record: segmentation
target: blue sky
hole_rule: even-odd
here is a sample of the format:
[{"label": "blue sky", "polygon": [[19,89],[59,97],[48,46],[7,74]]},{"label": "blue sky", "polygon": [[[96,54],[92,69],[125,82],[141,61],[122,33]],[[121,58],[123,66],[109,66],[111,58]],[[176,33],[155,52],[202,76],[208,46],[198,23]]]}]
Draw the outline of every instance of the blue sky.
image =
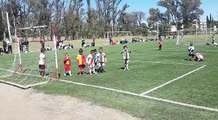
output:
[{"label": "blue sky", "polygon": [[[134,11],[142,11],[146,12],[146,16],[148,16],[148,12],[150,8],[155,7],[153,8],[158,8],[162,10],[165,10],[161,7],[157,6],[157,2],[160,0],[123,0],[122,4],[128,3],[131,6],[128,9],[129,12]],[[218,18],[218,0],[202,0],[202,4],[201,7],[204,11],[204,15],[201,17],[201,21],[205,21],[206,20],[206,16],[210,14],[210,12],[216,21]]]},{"label": "blue sky", "polygon": [[[157,6],[157,2],[160,0],[123,0],[121,6],[125,4],[126,3],[131,6],[127,9],[128,12],[137,11],[142,11],[146,13],[146,16],[148,16],[148,13],[149,9],[153,7],[154,8],[159,8],[160,10],[164,10],[164,8]],[[202,4],[201,7],[204,11],[204,15],[201,18],[202,23],[203,22],[206,21],[206,16],[210,14],[211,13],[215,20],[218,20],[218,0],[202,0]],[[92,5],[94,4],[95,0],[90,0],[92,1]]]}]

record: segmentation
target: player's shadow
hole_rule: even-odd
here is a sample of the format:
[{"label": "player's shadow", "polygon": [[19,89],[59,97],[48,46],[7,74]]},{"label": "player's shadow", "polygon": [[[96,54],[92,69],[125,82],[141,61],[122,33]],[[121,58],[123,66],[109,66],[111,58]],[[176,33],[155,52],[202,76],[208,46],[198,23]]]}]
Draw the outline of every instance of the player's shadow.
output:
[{"label": "player's shadow", "polygon": [[126,68],[124,67],[121,67],[117,69],[121,69],[124,70]]},{"label": "player's shadow", "polygon": [[183,60],[188,61],[193,61],[195,60],[189,59],[187,59],[187,58]]}]

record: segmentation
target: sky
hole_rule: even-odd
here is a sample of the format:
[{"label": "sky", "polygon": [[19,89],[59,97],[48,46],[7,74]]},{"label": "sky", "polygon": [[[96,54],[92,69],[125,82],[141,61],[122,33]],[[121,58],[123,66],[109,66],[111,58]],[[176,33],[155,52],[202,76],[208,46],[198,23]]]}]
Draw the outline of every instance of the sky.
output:
[{"label": "sky", "polygon": [[[148,13],[149,9],[153,7],[154,8],[159,8],[160,10],[164,10],[164,8],[163,7],[159,7],[157,4],[159,0],[123,0],[122,3],[123,4],[128,3],[130,6],[127,11],[129,12],[136,11],[144,11],[146,14],[146,16],[150,15]],[[212,14],[213,18],[216,20],[218,20],[218,0],[202,0],[201,8],[204,10],[204,14],[205,15],[201,16],[201,21],[204,22],[206,21],[206,16]]]},{"label": "sky", "polygon": [[[149,9],[153,7],[154,8],[158,8],[162,11],[166,10],[162,7],[159,7],[157,4],[159,0],[122,0],[121,6],[125,4],[126,3],[131,6],[127,9],[128,12],[141,11],[145,12],[146,13],[146,17],[148,17],[149,14],[148,13]],[[216,20],[218,20],[218,0],[201,0],[202,2],[201,7],[204,11],[204,15],[202,16],[201,17],[201,21],[204,22],[206,21],[206,16],[212,14],[213,18]],[[90,0],[94,3],[95,0]]]}]

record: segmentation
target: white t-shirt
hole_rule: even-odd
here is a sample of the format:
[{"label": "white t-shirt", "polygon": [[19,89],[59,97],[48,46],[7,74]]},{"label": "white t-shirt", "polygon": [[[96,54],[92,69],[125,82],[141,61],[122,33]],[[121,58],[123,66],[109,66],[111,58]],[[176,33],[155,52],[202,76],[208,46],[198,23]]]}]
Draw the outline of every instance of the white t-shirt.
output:
[{"label": "white t-shirt", "polygon": [[45,54],[44,53],[40,53],[39,60],[39,65],[45,65]]},{"label": "white t-shirt", "polygon": [[193,47],[195,46],[190,46],[188,49],[189,53],[192,54],[193,53],[195,48]]}]

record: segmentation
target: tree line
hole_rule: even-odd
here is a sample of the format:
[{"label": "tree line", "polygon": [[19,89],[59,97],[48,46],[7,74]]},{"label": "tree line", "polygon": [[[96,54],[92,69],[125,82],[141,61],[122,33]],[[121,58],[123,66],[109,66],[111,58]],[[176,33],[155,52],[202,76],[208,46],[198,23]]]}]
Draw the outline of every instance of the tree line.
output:
[{"label": "tree line", "polygon": [[[149,30],[156,29],[157,23],[161,24],[160,29],[165,30],[169,30],[169,25],[176,25],[179,29],[183,24],[186,29],[195,21],[199,21],[202,14],[203,16],[203,11],[200,7],[201,3],[201,0],[160,0],[157,5],[166,9],[166,11],[162,11],[158,8],[151,8],[147,18],[145,18],[145,11],[128,12],[128,8],[132,6],[127,3],[125,4],[121,4],[122,0],[56,0],[1,0],[0,10],[3,14],[3,12],[8,12],[11,26],[12,29],[14,29],[14,23],[20,28],[30,26],[48,25],[51,24],[55,25],[58,36],[65,36],[66,39],[77,39],[81,37],[87,38],[91,38],[94,36],[97,38],[104,37],[106,32],[111,30],[122,31],[131,31],[133,35],[147,35]],[[2,40],[4,31],[8,31],[6,29],[5,18],[2,13],[0,16],[0,40]],[[146,4],[147,0],[145,2],[140,4]]]}]

